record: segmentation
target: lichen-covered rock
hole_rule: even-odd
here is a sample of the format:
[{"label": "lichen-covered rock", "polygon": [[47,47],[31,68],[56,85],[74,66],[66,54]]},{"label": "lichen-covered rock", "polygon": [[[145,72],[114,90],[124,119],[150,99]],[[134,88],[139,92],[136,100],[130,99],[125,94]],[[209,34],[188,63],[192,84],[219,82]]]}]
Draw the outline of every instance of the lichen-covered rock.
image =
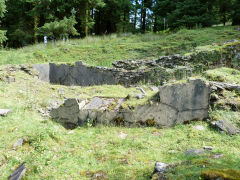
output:
[{"label": "lichen-covered rock", "polygon": [[223,131],[230,135],[234,135],[239,133],[240,131],[238,128],[229,121],[227,120],[219,120],[221,121],[214,122],[213,125],[217,127],[220,131]]},{"label": "lichen-covered rock", "polygon": [[53,109],[50,114],[53,119],[63,124],[85,125],[90,119],[94,125],[99,124],[110,124],[130,126],[149,126],[170,127],[176,124],[197,119],[202,120],[208,117],[209,100],[210,92],[209,86],[200,80],[191,80],[190,82],[182,84],[174,84],[169,86],[159,87],[160,90],[158,94],[160,98],[158,98],[150,103],[139,104],[132,109],[123,109],[121,106],[126,99],[95,97],[89,100],[83,100],[69,99],[65,101],[65,103],[58,108]]}]

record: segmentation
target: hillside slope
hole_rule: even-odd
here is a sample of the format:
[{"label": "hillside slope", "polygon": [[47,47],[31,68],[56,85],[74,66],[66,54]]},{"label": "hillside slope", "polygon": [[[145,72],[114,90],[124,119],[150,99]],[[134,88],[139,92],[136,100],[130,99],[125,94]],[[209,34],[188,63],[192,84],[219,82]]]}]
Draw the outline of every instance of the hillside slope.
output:
[{"label": "hillside slope", "polygon": [[60,40],[54,44],[51,41],[46,48],[43,44],[39,44],[22,48],[16,50],[12,49],[8,50],[0,50],[0,65],[7,64],[39,63],[50,62],[63,62],[72,63],[76,61],[82,61],[86,64],[90,65],[105,66],[109,67],[116,60],[150,59],[163,55],[182,54],[188,53],[198,46],[202,46],[211,44],[222,43],[225,41],[235,39],[240,39],[240,33],[236,27],[228,26],[224,27],[216,27],[192,30],[183,29],[175,33],[163,34],[141,34],[133,35],[129,34],[117,35],[116,34],[99,37],[90,37],[83,39],[70,40],[69,42],[64,43]]}]

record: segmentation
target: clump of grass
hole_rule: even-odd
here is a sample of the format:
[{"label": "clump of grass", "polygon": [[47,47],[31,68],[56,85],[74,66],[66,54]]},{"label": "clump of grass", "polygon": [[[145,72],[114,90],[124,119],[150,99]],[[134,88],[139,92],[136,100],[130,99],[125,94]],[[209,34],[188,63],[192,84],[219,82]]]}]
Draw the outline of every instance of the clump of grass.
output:
[{"label": "clump of grass", "polygon": [[224,68],[219,68],[206,71],[205,75],[207,76],[205,77],[212,81],[218,81],[222,82],[233,83],[240,84],[240,71],[235,69],[228,68],[222,67]]}]

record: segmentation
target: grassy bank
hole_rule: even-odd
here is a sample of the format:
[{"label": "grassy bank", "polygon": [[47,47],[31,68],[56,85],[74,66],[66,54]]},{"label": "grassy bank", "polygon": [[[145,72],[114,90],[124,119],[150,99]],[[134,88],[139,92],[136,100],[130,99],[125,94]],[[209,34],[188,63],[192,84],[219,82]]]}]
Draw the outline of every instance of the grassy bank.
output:
[{"label": "grassy bank", "polygon": [[233,39],[240,39],[240,33],[235,29],[237,27],[227,26],[225,27],[216,27],[191,30],[183,29],[175,33],[163,34],[141,34],[133,35],[129,34],[117,35],[116,34],[98,37],[90,37],[83,39],[70,40],[69,42],[64,43],[60,40],[54,44],[50,41],[47,47],[42,44],[33,45],[18,49],[0,50],[0,65],[7,64],[37,63],[52,62],[66,62],[70,63],[81,60],[85,63],[90,65],[105,66],[109,67],[114,60],[152,59],[162,55],[183,54],[190,52],[198,46],[208,45],[214,43],[222,43],[225,41]]}]

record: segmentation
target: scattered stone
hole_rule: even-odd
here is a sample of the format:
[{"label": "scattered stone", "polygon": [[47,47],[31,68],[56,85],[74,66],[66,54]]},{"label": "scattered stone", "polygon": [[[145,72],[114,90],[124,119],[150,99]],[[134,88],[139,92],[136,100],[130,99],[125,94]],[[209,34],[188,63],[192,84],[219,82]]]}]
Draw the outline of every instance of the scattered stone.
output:
[{"label": "scattered stone", "polygon": [[171,150],[169,151],[168,152],[168,153],[173,154],[177,153],[176,152],[175,150]]},{"label": "scattered stone", "polygon": [[23,163],[10,175],[9,180],[21,180],[25,174],[26,172],[26,170],[25,163]]},{"label": "scattered stone", "polygon": [[12,110],[10,109],[0,109],[0,116],[4,116],[4,117],[8,115],[8,114],[12,112]]},{"label": "scattered stone", "polygon": [[193,129],[201,131],[206,131],[206,127],[205,127],[201,125],[195,125],[197,126],[193,126]]},{"label": "scattered stone", "polygon": [[210,82],[208,83],[212,86],[216,86],[214,87],[221,90],[227,89],[226,90],[234,91],[233,90],[237,91],[240,90],[240,85],[236,84],[231,84],[219,82]]},{"label": "scattered stone", "polygon": [[203,149],[205,150],[212,151],[213,149],[213,147],[211,146],[204,146]]},{"label": "scattered stone", "polygon": [[61,95],[65,95],[63,94],[65,93],[63,88],[59,88],[58,92],[60,96]]},{"label": "scattered stone", "polygon": [[151,174],[154,175],[156,173],[165,173],[169,167],[169,165],[165,163],[161,162],[157,162],[155,163],[154,172]]},{"label": "scattered stone", "polygon": [[151,86],[149,89],[152,91],[157,92],[159,91],[159,88],[155,86]]},{"label": "scattered stone", "polygon": [[25,139],[21,138],[16,141],[18,142],[15,142],[14,146],[13,144],[13,148],[14,150],[18,147],[23,145],[24,141],[24,140]]},{"label": "scattered stone", "polygon": [[13,76],[7,75],[6,78],[8,83],[12,83],[16,81],[15,77]]},{"label": "scattered stone", "polygon": [[14,143],[13,148],[13,150],[15,150],[19,147],[28,142],[30,140],[26,137],[22,137],[24,138],[20,138]]},{"label": "scattered stone", "polygon": [[185,155],[188,156],[197,156],[201,155],[205,153],[205,150],[203,149],[189,149],[185,151]]},{"label": "scattered stone", "polygon": [[223,131],[230,135],[234,135],[239,133],[240,132],[238,128],[229,121],[227,120],[221,120],[219,121],[211,123],[221,131]]},{"label": "scattered stone", "polygon": [[122,139],[127,139],[125,138],[129,135],[122,132],[121,131],[119,137]]},{"label": "scattered stone", "polygon": [[217,101],[219,98],[220,97],[216,94],[211,94],[210,99],[212,101]]},{"label": "scattered stone", "polygon": [[107,174],[103,171],[102,170],[97,172],[92,176],[91,180],[104,180],[108,179],[108,178]]},{"label": "scattered stone", "polygon": [[219,159],[225,156],[222,154],[214,154],[210,156],[211,158],[215,159]]},{"label": "scattered stone", "polygon": [[134,98],[139,99],[143,99],[145,97],[144,94],[134,94]]},{"label": "scattered stone", "polygon": [[143,94],[144,95],[146,95],[146,93],[144,89],[140,87],[136,87],[136,89],[141,91]]}]

